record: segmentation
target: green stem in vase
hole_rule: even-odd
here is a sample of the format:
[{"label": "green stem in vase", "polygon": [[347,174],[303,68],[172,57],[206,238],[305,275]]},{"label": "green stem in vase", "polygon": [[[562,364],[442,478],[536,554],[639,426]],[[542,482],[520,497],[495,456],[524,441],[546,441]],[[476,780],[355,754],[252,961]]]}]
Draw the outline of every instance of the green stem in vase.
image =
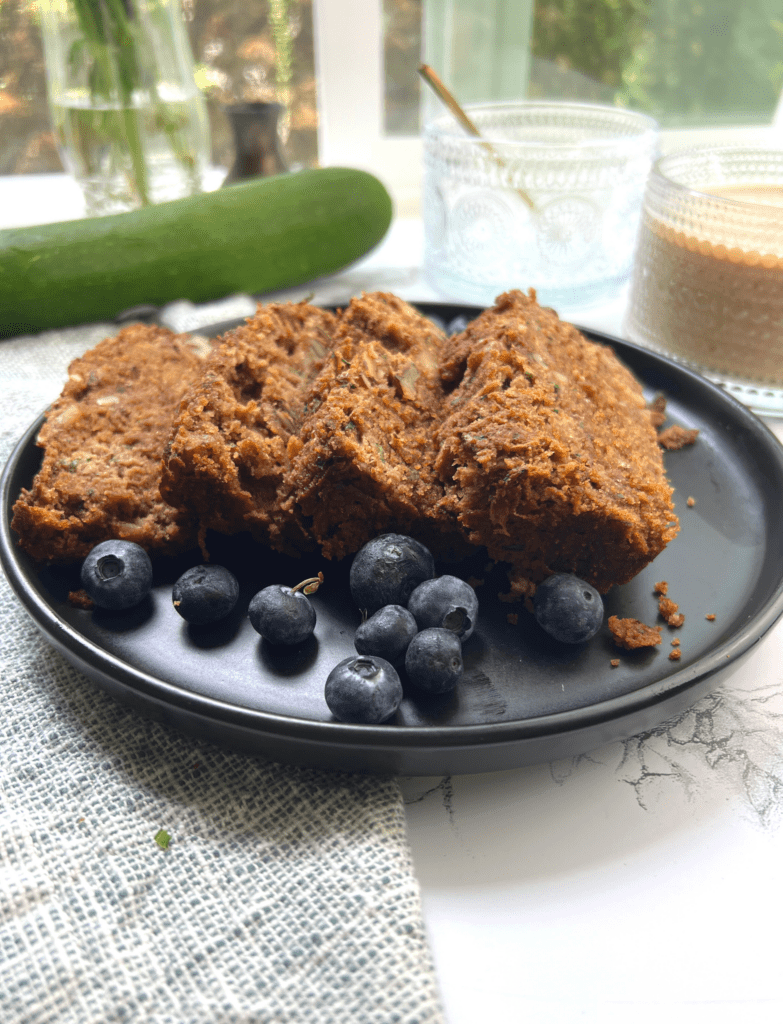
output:
[{"label": "green stem in vase", "polygon": [[144,45],[143,36],[128,0],[71,0],[82,32],[82,38],[74,43],[69,56],[72,64],[89,58],[91,63],[88,79],[92,104],[104,106],[103,111],[90,111],[93,139],[89,139],[90,129],[85,125],[80,137],[82,144],[81,154],[87,168],[92,170],[92,142],[97,140],[127,151],[131,165],[131,186],[142,205],[149,205],[150,200],[141,126],[142,113],[134,105],[134,93],[144,87],[143,72],[140,60]]}]

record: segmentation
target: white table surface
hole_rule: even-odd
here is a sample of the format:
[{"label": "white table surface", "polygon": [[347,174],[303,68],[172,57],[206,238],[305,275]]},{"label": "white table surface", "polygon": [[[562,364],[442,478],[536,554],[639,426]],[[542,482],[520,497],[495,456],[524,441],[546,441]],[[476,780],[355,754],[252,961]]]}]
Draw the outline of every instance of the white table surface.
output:
[{"label": "white table surface", "polygon": [[[525,1022],[529,1024],[654,1024],[766,1024],[783,1020],[783,985],[779,977],[783,904],[783,624],[777,624],[730,680],[690,712],[648,736],[612,744],[578,759],[487,775],[402,779],[410,841],[422,894],[425,916],[449,1024]],[[391,290],[408,299],[439,299],[421,277],[421,224],[415,220],[397,220],[381,247],[344,273],[318,283],[315,301],[339,301],[363,288]],[[0,227],[80,216],[80,199],[74,185],[62,175],[0,178]],[[568,319],[618,336],[622,333],[623,298],[604,308],[568,311]],[[766,421],[782,440],[782,423]],[[296,297],[311,288],[284,293]]]}]

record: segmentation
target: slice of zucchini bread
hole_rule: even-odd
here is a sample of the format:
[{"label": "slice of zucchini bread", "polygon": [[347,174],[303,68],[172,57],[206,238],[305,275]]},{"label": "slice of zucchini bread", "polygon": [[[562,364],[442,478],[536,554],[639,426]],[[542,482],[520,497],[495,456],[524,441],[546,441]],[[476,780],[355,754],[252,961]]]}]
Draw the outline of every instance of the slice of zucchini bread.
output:
[{"label": "slice of zucchini bread", "polygon": [[159,493],[161,460],[170,432],[173,415],[186,389],[202,367],[208,347],[206,341],[175,334],[161,327],[135,324],[106,339],[70,364],[68,379],[61,394],[48,411],[37,441],[44,451],[42,465],[29,490],[24,489],[13,507],[12,528],[18,533],[21,546],[38,562],[70,562],[84,557],[96,543],[112,537],[135,541],[152,553],[172,553],[196,543],[195,519],[185,509],[166,502]]},{"label": "slice of zucchini bread", "polygon": [[499,296],[495,306],[479,315],[451,344],[439,367],[444,386],[450,390],[437,434],[436,474],[446,490],[442,508],[455,517],[474,545],[485,545],[493,559],[512,563],[512,590],[520,596],[532,593],[536,584],[554,571],[573,572],[602,591],[631,579],[673,539],[678,528],[662,457],[641,386],[608,346],[592,343],[553,312],[538,305],[534,296],[515,291]]},{"label": "slice of zucchini bread", "polygon": [[249,531],[256,540],[293,555],[313,545],[300,512],[295,506],[282,507],[280,488],[290,462],[289,448],[296,445],[307,410],[308,389],[331,351],[337,320],[329,311],[303,303],[260,305],[255,315],[223,337],[181,403],[163,459],[161,493],[169,502],[193,514],[198,519],[202,549],[207,528],[227,534]]},{"label": "slice of zucchini bread", "polygon": [[444,495],[443,483],[435,476],[435,434],[442,415],[444,391],[437,369],[447,340],[441,330],[402,299],[388,293],[369,293],[353,299],[340,318],[334,348],[307,396],[308,414],[291,446],[292,462],[285,478],[285,507],[301,514],[326,557],[338,558],[357,550],[368,540],[386,529],[409,533],[438,549],[455,538],[456,520],[440,504]]}]

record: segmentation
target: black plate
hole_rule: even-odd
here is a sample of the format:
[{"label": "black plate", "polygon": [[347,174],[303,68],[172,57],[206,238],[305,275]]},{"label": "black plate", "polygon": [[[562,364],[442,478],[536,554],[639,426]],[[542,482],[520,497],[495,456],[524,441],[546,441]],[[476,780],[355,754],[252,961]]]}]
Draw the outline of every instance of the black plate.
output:
[{"label": "black plate", "polygon": [[[652,565],[606,598],[606,613],[656,623],[655,581],[666,580],[687,621],[677,632],[664,627],[664,644],[644,652],[618,652],[605,628],[587,645],[570,649],[549,640],[526,612],[497,598],[508,586],[500,568],[489,570],[481,552],[457,571],[480,580],[480,623],[465,649],[466,675],[454,695],[426,699],[408,691],[394,721],[377,727],[349,726],[333,721],[322,696],[330,667],[353,651],[352,636],[359,619],[347,589],[347,564],[279,558],[242,537],[210,537],[213,560],[233,568],[243,585],[239,605],[230,620],[206,630],[186,626],[170,604],[171,585],[182,571],[199,560],[197,554],[157,562],[155,587],[149,601],[131,613],[113,614],[73,609],[66,601],[68,589],[77,586],[77,569],[36,571],[10,532],[11,507],[22,486],[29,485],[41,461],[35,439],[41,421],[30,426],[11,456],[1,482],[0,558],[15,592],[49,641],[74,665],[115,696],[189,733],[277,760],[336,769],[410,775],[466,773],[505,769],[574,755],[651,728],[685,708],[730,673],[783,612],[783,530],[779,508],[783,485],[783,449],[759,419],[715,386],[686,368],[631,344],[586,330],[588,337],[610,344],[643,383],[648,398],[661,391],[667,396],[670,421],[701,430],[697,444],[665,455],[682,531]],[[327,584],[312,599],[318,614],[316,637],[295,651],[276,652],[256,635],[245,616],[250,596],[268,582],[293,584],[323,568]],[[422,311],[445,321],[479,312],[474,308],[422,302]],[[671,637],[681,638],[681,661],[669,661]]]}]

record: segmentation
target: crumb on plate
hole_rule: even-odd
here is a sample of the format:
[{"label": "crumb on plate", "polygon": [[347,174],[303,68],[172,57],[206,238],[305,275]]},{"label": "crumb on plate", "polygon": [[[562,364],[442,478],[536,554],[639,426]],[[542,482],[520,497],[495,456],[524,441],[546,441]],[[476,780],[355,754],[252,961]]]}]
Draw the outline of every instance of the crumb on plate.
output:
[{"label": "crumb on plate", "polygon": [[620,618],[616,616],[609,616],[608,625],[614,641],[616,645],[630,650],[645,647],[651,647],[662,643],[661,626],[650,627],[636,619],[630,618]]},{"label": "crumb on plate", "polygon": [[671,628],[679,628],[683,623],[685,618],[683,614],[678,612],[679,605],[667,597],[661,596],[659,600],[659,613],[664,620]]},{"label": "crumb on plate", "polygon": [[666,418],[666,397],[659,393],[650,404],[650,417],[653,427],[657,429],[662,426]]},{"label": "crumb on plate", "polygon": [[678,450],[689,445],[694,444],[699,433],[698,429],[690,429],[684,428],[678,425],[672,425],[658,433],[658,443],[664,448],[668,450]]}]

